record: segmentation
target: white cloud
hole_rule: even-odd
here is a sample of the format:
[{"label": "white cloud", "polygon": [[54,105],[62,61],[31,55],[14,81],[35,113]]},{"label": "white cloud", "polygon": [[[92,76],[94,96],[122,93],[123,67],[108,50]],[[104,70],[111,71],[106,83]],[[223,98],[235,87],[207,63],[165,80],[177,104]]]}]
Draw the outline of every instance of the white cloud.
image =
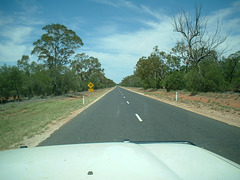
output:
[{"label": "white cloud", "polygon": [[142,10],[146,13],[160,20],[163,19],[167,18],[168,17],[164,14],[162,13],[158,13],[162,11],[160,8],[158,11],[155,11],[144,5],[141,5]]},{"label": "white cloud", "polygon": [[6,25],[11,24],[13,22],[13,18],[10,16],[4,16],[2,12],[0,12],[0,27]]},{"label": "white cloud", "polygon": [[[134,32],[121,33],[116,27],[108,26],[100,27],[106,31],[112,32],[108,35],[104,36],[94,39],[92,51],[88,51],[87,53],[93,56],[98,58],[102,64],[107,76],[112,78],[118,83],[125,77],[132,74],[135,66],[139,58],[143,56],[148,56],[153,50],[152,48],[157,45],[158,45],[160,51],[169,52],[173,46],[174,47],[176,42],[182,38],[181,34],[173,32],[173,29],[171,20],[167,15],[161,14],[157,11],[153,11],[149,7],[142,5],[141,8],[143,12],[148,14],[157,19],[154,20],[148,20],[144,19],[138,20],[143,24],[142,28]],[[221,21],[222,31],[222,36],[227,35],[232,30],[237,34],[230,34],[227,41],[220,48],[226,47],[230,44],[231,49],[228,53],[232,53],[237,51],[240,46],[240,17],[231,18],[232,14],[235,13],[237,8],[230,7],[213,12],[209,17],[207,15],[209,28],[208,29],[213,33],[216,27],[218,17]]]},{"label": "white cloud", "polygon": [[158,45],[162,50],[166,50],[172,47],[172,45],[174,42],[173,37],[177,34],[173,33],[172,27],[170,22],[166,20],[159,23],[148,21],[145,22],[146,28],[142,29],[139,30],[135,32],[125,33],[124,34],[120,33],[116,33],[108,36],[102,37],[101,37],[96,41],[95,42],[95,47],[98,49],[106,50],[107,51],[120,53],[127,54],[134,54],[140,56],[145,55],[149,55],[155,45]]},{"label": "white cloud", "polygon": [[240,18],[239,14],[240,10],[240,1],[238,1],[233,3],[231,7],[228,7],[224,9],[220,9],[207,16],[207,19],[209,19],[208,24],[208,29],[210,33],[214,33],[216,29],[217,25],[217,21],[219,20],[220,24],[221,33],[221,37],[228,36],[226,41],[219,47],[219,51],[225,48],[227,48],[227,52],[223,55],[227,56],[230,54],[240,50]]},{"label": "white cloud", "polygon": [[96,57],[98,58],[104,70],[106,77],[107,77],[114,80],[116,83],[120,83],[123,78],[133,73],[135,65],[136,65],[136,56],[132,55],[133,54],[115,53],[107,53],[109,52],[104,53],[102,52],[86,51],[85,53],[91,56]]},{"label": "white cloud", "polygon": [[35,14],[39,12],[39,8],[36,4],[38,3],[34,0],[21,1],[17,0],[18,6],[20,10],[16,11],[11,14],[0,12],[0,64],[7,63],[14,64],[25,54],[30,54],[31,52],[33,40],[33,37],[40,32],[39,27],[38,26],[36,31],[36,27],[44,22],[39,17],[37,21],[35,16]]},{"label": "white cloud", "polygon": [[96,0],[91,0],[97,3],[105,4],[116,8],[122,7],[126,8],[133,9],[137,10],[138,8],[138,7],[134,5],[131,1],[121,0],[100,0],[102,1]]},{"label": "white cloud", "polygon": [[23,55],[27,48],[25,45],[17,45],[13,43],[10,42],[5,44],[0,44],[0,62],[3,63],[11,63],[15,62],[20,59],[21,59],[22,55]]},{"label": "white cloud", "polygon": [[27,53],[26,51],[32,46],[31,45],[27,43],[29,37],[33,29],[31,27],[17,26],[11,26],[13,27],[8,27],[1,31],[0,33],[1,38],[5,40],[3,41],[1,41],[0,44],[0,62],[5,62],[3,63],[10,62],[16,62],[19,58],[20,60],[21,56]]},{"label": "white cloud", "polygon": [[8,39],[10,41],[14,43],[23,43],[30,34],[32,32],[33,28],[24,26],[17,26],[15,27],[9,27],[5,29],[1,32],[1,36],[3,36],[3,37]]},{"label": "white cloud", "polygon": [[18,4],[23,10],[21,13],[26,14],[24,15],[34,14],[39,11],[40,7],[40,6],[37,5],[37,1],[35,0],[23,0],[25,1],[20,0],[16,0],[16,1]]},{"label": "white cloud", "polygon": [[[170,51],[175,44],[178,34],[173,32],[171,21],[165,15],[165,19],[159,22],[149,21],[142,21],[145,28],[140,29],[135,32],[130,32],[126,33],[116,32],[106,36],[97,38],[98,39],[94,38],[94,42],[90,43],[94,45],[91,51],[86,51],[86,53],[99,59],[104,69],[105,67],[106,76],[110,77],[118,83],[125,77],[132,74],[135,66],[138,60],[143,56],[149,56],[152,51],[153,51],[153,47],[157,45],[161,51]],[[86,47],[85,47],[87,49],[91,49]],[[109,27],[105,27],[106,29]]]}]

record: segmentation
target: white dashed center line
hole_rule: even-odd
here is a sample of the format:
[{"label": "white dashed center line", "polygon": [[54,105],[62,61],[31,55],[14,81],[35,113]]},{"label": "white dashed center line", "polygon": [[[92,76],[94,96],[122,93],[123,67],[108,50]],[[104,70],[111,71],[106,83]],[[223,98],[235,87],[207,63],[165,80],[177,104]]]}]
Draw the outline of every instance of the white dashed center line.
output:
[{"label": "white dashed center line", "polygon": [[128,105],[129,103],[129,101],[125,101],[127,102]]},{"label": "white dashed center line", "polygon": [[139,121],[142,122],[143,121],[139,115],[137,114],[135,114]]}]

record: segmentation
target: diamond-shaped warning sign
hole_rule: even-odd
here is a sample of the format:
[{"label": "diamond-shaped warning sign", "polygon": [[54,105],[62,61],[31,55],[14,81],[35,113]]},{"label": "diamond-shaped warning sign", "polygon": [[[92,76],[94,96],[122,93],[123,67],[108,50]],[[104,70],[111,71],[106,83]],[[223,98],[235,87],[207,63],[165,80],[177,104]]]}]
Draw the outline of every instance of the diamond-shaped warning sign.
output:
[{"label": "diamond-shaped warning sign", "polygon": [[94,85],[91,81],[88,85],[88,86],[91,90]]}]

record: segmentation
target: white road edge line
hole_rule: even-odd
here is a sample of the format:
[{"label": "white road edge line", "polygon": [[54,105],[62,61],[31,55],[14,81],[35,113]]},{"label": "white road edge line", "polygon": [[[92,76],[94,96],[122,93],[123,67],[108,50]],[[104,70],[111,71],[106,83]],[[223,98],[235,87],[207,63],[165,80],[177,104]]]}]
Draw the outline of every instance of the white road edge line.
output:
[{"label": "white road edge line", "polygon": [[135,114],[139,121],[142,122],[143,121],[139,115],[137,114]]},{"label": "white road edge line", "polygon": [[129,101],[127,101],[127,104],[129,104]]}]

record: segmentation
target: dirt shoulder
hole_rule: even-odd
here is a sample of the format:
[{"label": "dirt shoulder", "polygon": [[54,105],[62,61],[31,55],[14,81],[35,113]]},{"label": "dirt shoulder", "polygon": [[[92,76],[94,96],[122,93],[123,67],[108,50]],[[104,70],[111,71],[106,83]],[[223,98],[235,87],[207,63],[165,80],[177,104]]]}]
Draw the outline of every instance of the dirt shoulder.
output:
[{"label": "dirt shoulder", "polygon": [[200,93],[192,97],[189,92],[179,91],[177,101],[176,100],[176,92],[166,92],[166,90],[145,90],[141,88],[137,88],[121,87],[126,89],[148,97],[158,100],[162,102],[170,104],[183,109],[211,118],[228,124],[233,126],[240,127],[240,94],[226,93]]},{"label": "dirt shoulder", "polygon": [[75,111],[71,112],[71,114],[65,118],[63,118],[59,120],[53,122],[47,126],[43,132],[34,136],[30,138],[26,138],[20,143],[20,147],[22,145],[30,147],[35,147],[40,143],[49,137],[50,137],[50,135],[60,128],[62,126],[73,119],[75,117],[78,115],[93,104],[99,100],[108,93],[114,89],[115,88],[111,88],[103,94],[90,103],[83,107]]}]

